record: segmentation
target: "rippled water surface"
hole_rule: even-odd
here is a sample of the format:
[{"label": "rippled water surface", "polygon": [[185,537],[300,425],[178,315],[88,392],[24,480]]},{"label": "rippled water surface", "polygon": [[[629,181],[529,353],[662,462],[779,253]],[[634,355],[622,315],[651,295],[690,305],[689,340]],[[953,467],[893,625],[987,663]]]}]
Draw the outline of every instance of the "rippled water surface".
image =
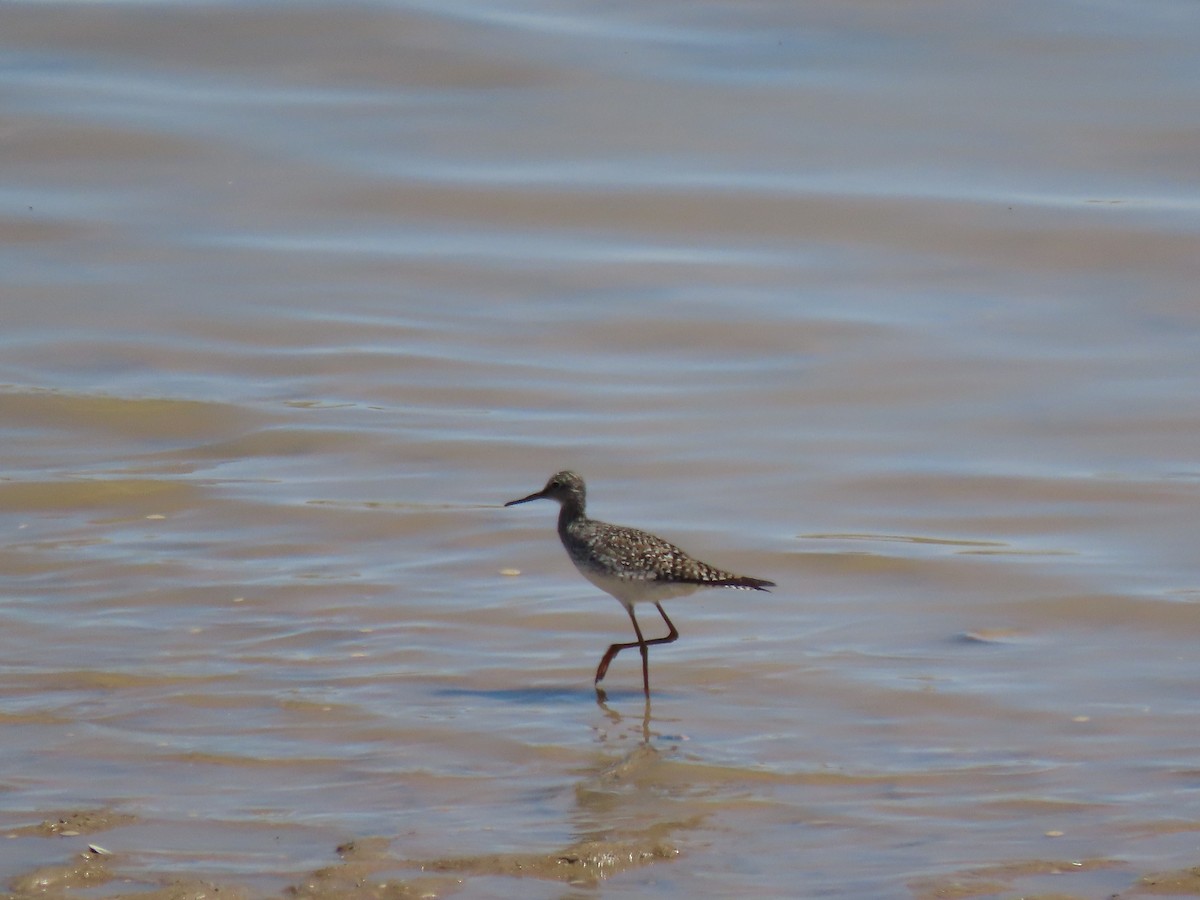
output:
[{"label": "rippled water surface", "polygon": [[[1200,9],[1182,0],[1092,3],[555,3],[398,0],[366,4],[9,3],[2,14],[0,221],[0,874],[13,896],[88,891],[90,896],[463,896],[1136,897],[1166,890],[1199,895],[1200,851],[1200,293]],[[644,706],[636,652],[617,657],[599,705],[590,680],[605,647],[633,637],[622,608],[576,575],[556,541],[553,503],[501,508],[564,467],[585,475],[594,516],[646,527],[720,566],[778,582],[773,593],[707,592],[667,604],[681,639],[651,649],[652,704]]]}]

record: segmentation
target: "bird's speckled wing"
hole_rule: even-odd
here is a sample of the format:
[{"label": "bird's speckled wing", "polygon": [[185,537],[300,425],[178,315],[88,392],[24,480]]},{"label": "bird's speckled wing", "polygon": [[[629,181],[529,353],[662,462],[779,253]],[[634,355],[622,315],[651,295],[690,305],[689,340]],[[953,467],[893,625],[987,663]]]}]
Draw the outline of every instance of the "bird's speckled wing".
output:
[{"label": "bird's speckled wing", "polygon": [[576,563],[597,573],[622,580],[761,590],[774,586],[772,582],[731,573],[692,558],[678,547],[652,534],[633,528],[587,519],[572,522],[561,536],[568,553]]}]

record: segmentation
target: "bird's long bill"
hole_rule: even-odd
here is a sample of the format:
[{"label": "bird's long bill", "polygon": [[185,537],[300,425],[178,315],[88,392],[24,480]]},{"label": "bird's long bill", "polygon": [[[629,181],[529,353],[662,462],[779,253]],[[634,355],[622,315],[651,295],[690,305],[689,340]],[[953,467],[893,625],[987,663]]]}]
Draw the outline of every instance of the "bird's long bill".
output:
[{"label": "bird's long bill", "polygon": [[510,501],[505,503],[504,506],[507,507],[543,498],[545,496],[544,489],[522,498]]}]

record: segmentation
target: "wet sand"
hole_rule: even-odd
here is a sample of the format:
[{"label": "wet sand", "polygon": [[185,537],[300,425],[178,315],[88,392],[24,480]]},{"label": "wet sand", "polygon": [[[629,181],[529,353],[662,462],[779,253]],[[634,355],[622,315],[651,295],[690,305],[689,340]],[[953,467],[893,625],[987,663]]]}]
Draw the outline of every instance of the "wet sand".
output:
[{"label": "wet sand", "polygon": [[[1200,101],[1193,7],[1183,2],[963,6],[932,3],[561,5],[462,2],[357,5],[20,3],[6,5],[0,45],[7,55],[0,245],[0,888],[15,897],[560,896],[1129,897],[1195,894],[1200,851],[1199,665],[1200,199],[1195,175]],[[682,637],[651,652],[652,712],[645,714],[636,653],[617,657],[598,705],[590,680],[605,647],[631,637],[622,608],[578,577],[555,539],[553,510],[502,508],[564,467],[585,475],[592,515],[653,531],[713,564],[776,581],[772,594],[701,593],[666,606]]]},{"label": "wet sand", "polygon": [[[640,833],[585,840],[541,853],[514,853],[408,860],[395,853],[388,837],[352,840],[334,849],[335,862],[311,871],[276,894],[261,894],[234,883],[214,882],[175,874],[155,881],[124,874],[121,857],[96,842],[89,842],[64,863],[48,865],[11,877],[5,896],[17,900],[35,897],[75,897],[83,890],[120,900],[137,897],[170,900],[211,896],[239,898],[275,896],[324,900],[352,895],[373,898],[416,898],[461,895],[517,896],[524,890],[536,894],[524,881],[559,882],[574,888],[596,889],[605,879],[635,868],[667,864],[689,865],[689,860],[670,835],[693,828],[705,815],[699,808],[692,821],[661,821]],[[904,886],[909,896],[922,900],[1007,897],[1018,891],[1031,900],[1093,897],[1096,885],[1122,883],[1126,889],[1106,895],[1110,900],[1161,895],[1200,896],[1200,865],[1184,870],[1138,874],[1128,861],[1117,859],[1059,859],[1046,857],[968,869],[915,880]],[[95,810],[67,813],[4,835],[11,840],[54,837],[78,839],[131,824],[130,817]],[[642,746],[577,790],[608,793],[653,787],[655,768],[665,764],[660,752]],[[1089,873],[1098,873],[1104,877],[1088,884]]]}]

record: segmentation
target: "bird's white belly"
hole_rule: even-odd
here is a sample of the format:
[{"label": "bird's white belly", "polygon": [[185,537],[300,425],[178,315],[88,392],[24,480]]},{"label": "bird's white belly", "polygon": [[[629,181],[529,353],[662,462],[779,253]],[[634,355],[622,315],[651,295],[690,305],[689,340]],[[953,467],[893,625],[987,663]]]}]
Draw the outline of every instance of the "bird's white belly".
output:
[{"label": "bird's white belly", "polygon": [[699,584],[620,578],[584,565],[576,564],[577,569],[591,583],[629,607],[641,602],[656,603],[665,600],[690,595],[700,588]]}]

